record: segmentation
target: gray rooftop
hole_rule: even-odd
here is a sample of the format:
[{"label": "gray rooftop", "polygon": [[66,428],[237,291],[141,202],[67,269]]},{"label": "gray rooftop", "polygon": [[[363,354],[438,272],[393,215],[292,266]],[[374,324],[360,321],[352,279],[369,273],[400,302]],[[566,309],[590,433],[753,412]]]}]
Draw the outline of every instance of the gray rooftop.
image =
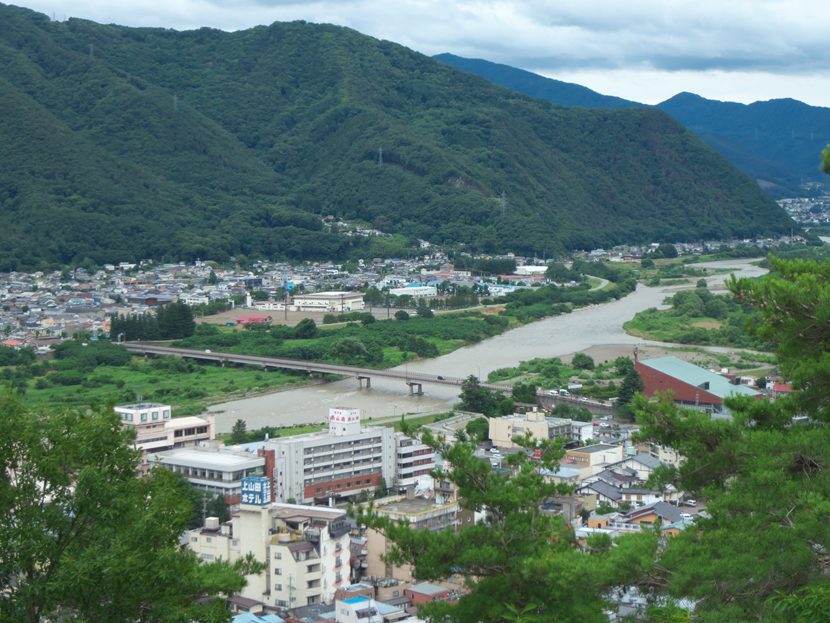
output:
[{"label": "gray rooftop", "polygon": [[156,460],[163,465],[180,465],[194,468],[227,471],[236,471],[264,466],[264,458],[246,453],[239,453],[223,450],[201,449],[197,447],[186,447],[155,453],[150,458],[151,463]]}]

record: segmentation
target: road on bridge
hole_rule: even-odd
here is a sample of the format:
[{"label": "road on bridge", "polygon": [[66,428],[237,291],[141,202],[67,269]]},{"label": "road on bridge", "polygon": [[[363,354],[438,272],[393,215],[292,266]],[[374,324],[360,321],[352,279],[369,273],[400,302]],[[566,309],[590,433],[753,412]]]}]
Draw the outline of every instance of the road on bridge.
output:
[{"label": "road on bridge", "polygon": [[[330,374],[355,377],[361,381],[373,378],[386,378],[403,380],[413,391],[417,385],[419,394],[422,384],[438,384],[454,386],[460,386],[466,379],[457,377],[409,372],[408,370],[390,369],[379,369],[323,363],[283,358],[268,357],[216,351],[164,346],[143,342],[130,342],[123,344],[128,351],[148,355],[173,356],[225,363],[249,365],[265,368],[279,368],[305,371],[309,373]],[[482,383],[481,387],[509,393],[513,389],[508,385],[500,384]]]}]

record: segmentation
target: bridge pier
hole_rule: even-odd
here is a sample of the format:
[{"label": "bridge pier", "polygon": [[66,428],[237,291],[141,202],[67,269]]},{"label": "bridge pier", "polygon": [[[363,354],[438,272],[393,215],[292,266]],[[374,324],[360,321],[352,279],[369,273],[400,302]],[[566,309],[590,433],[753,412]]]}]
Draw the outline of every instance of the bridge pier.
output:
[{"label": "bridge pier", "polygon": [[409,387],[409,391],[410,395],[423,395],[422,383],[412,381],[408,381],[406,383]]},{"label": "bridge pier", "polygon": [[357,379],[359,383],[359,387],[362,389],[364,387],[363,382],[365,381],[366,386],[365,384],[366,389],[370,389],[371,387],[371,377],[367,376],[357,376]]}]

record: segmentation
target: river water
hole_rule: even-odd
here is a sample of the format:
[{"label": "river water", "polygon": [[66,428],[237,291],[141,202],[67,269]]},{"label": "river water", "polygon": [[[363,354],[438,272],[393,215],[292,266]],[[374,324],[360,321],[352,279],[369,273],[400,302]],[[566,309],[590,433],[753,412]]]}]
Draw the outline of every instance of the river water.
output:
[{"label": "river water", "polygon": [[[620,300],[577,310],[570,314],[544,319],[434,359],[408,363],[398,368],[456,377],[465,377],[472,374],[482,378],[495,369],[514,366],[524,360],[562,356],[600,345],[633,345],[646,344],[642,339],[627,335],[621,326],[638,312],[651,307],[661,307],[664,299],[682,287],[694,287],[695,278],[688,285],[671,287],[647,287],[639,284],[634,293]],[[410,396],[406,385],[400,381],[372,379],[372,389],[360,389],[355,378],[290,390],[214,405],[208,410],[216,414],[216,432],[229,432],[236,419],[244,419],[249,430],[263,427],[320,422],[326,421],[329,407],[355,407],[361,409],[363,419],[449,410],[458,399],[458,389],[448,386],[424,385],[424,396]],[[711,269],[730,268],[739,276],[754,277],[762,275],[766,270],[751,265],[754,260],[729,260],[694,265]],[[706,278],[711,291],[720,289],[727,274],[719,274]]]}]

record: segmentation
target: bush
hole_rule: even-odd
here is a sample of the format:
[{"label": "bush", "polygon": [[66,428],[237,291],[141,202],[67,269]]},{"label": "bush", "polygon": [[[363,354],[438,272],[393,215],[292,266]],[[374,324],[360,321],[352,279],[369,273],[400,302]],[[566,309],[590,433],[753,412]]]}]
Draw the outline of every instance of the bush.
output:
[{"label": "bush", "polygon": [[594,360],[589,356],[583,353],[578,353],[572,358],[571,365],[572,367],[577,369],[584,370],[593,370],[595,366]]},{"label": "bush", "polygon": [[85,376],[82,372],[73,370],[56,371],[48,376],[48,380],[55,385],[62,385],[66,386],[75,385],[79,385],[83,383],[85,379]]}]

